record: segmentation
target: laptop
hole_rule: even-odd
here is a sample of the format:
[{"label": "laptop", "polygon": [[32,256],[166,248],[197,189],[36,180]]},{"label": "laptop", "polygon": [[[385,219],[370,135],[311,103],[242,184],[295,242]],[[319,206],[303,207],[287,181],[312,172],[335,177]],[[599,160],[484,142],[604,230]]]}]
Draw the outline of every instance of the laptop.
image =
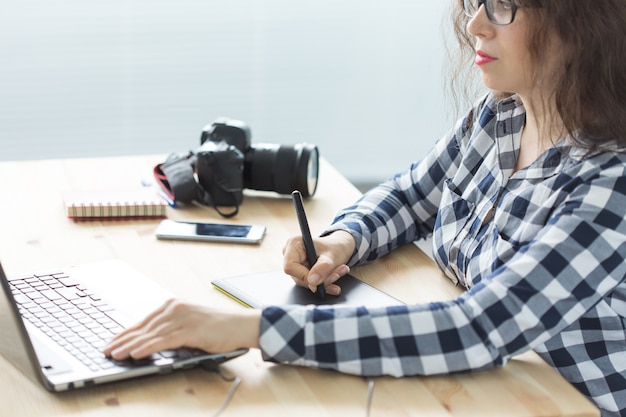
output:
[{"label": "laptop", "polygon": [[248,349],[240,349],[225,353],[213,354],[196,349],[181,349],[159,353],[148,359],[137,361],[116,361],[101,354],[101,349],[114,334],[139,321],[173,295],[123,261],[111,260],[7,277],[0,264],[0,282],[3,293],[0,297],[0,353],[24,373],[41,383],[50,392],[64,391],[154,374],[166,374],[178,369],[188,369],[199,365],[212,368],[226,361],[246,353]]}]

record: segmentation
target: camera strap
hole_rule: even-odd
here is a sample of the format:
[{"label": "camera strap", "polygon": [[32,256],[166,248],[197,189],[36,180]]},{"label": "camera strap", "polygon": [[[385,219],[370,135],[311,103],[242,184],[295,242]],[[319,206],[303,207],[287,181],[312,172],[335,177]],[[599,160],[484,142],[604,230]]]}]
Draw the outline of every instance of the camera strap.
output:
[{"label": "camera strap", "polygon": [[219,209],[210,195],[197,181],[195,170],[196,162],[196,155],[191,151],[186,154],[171,153],[164,162],[155,166],[153,172],[155,179],[168,198],[173,201],[183,203],[190,203],[194,201],[213,207],[222,217],[230,218],[238,214],[239,208],[239,201],[233,197],[233,202],[234,210],[230,212],[224,212]]},{"label": "camera strap", "polygon": [[229,218],[233,217],[238,214],[239,208],[239,204],[234,197],[233,202],[234,209],[230,213],[226,213],[220,210],[213,200],[208,192],[198,183],[198,187],[201,195],[199,201],[204,204],[213,207],[222,217]]},{"label": "camera strap", "polygon": [[195,156],[191,151],[187,154],[179,154],[173,153],[168,156],[164,163],[156,165],[153,171],[154,176],[161,188],[170,200],[178,202],[188,203],[196,199],[197,195],[197,184],[194,175]]}]

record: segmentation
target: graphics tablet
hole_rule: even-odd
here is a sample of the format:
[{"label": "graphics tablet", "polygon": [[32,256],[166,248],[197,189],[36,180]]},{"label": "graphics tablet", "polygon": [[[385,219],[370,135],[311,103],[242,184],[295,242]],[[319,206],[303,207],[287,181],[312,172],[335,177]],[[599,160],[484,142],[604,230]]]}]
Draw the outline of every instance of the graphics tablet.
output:
[{"label": "graphics tablet", "polygon": [[215,288],[244,305],[253,308],[262,308],[266,306],[293,304],[306,305],[310,304],[319,305],[353,305],[375,307],[399,305],[404,303],[349,274],[339,279],[337,283],[342,289],[341,295],[337,296],[327,295],[323,300],[306,288],[300,287],[295,284],[290,276],[281,271],[277,270],[231,277],[213,280],[212,284]]}]

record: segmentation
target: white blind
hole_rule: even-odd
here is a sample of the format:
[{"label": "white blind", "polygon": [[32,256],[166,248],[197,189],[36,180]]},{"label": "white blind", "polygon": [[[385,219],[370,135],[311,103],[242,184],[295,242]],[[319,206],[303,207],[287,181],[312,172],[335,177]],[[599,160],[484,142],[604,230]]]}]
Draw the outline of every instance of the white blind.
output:
[{"label": "white blind", "polygon": [[253,141],[289,144],[306,141],[319,145],[321,153],[351,179],[380,179],[420,157],[447,128],[451,119],[443,113],[441,72],[444,53],[440,27],[446,2],[332,0],[149,0],[59,0],[1,0],[0,11],[0,160],[183,151],[197,147],[202,127],[222,115],[246,121],[252,129]]}]

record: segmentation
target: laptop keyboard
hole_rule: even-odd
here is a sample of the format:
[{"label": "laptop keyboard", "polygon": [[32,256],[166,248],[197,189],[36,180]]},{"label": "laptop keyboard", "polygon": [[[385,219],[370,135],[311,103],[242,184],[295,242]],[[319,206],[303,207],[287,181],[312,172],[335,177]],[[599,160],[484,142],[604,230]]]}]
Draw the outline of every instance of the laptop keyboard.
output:
[{"label": "laptop keyboard", "polygon": [[119,363],[102,355],[101,350],[112,337],[123,329],[114,319],[116,311],[100,298],[64,273],[54,273],[56,274],[31,276],[14,279],[9,282],[23,318],[38,328],[93,371],[115,367]]}]

